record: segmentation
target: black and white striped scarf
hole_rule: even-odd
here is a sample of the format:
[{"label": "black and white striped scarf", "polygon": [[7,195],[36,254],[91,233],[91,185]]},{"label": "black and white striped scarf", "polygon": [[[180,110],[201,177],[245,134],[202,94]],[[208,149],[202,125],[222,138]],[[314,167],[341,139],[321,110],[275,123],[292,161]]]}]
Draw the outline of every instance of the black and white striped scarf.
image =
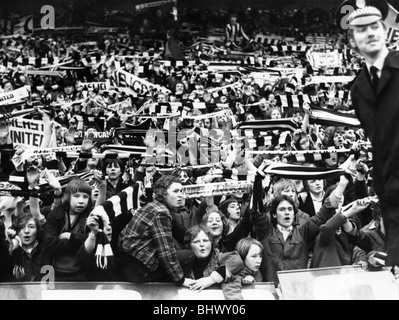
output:
[{"label": "black and white striped scarf", "polygon": [[324,126],[342,126],[359,127],[361,126],[360,122],[356,116],[356,115],[345,113],[340,112],[320,107],[314,104],[310,104],[311,110],[311,114],[309,120],[309,124],[318,124]]},{"label": "black and white striped scarf", "polygon": [[267,174],[271,174],[290,179],[306,180],[313,179],[328,179],[336,177],[341,175],[345,173],[344,169],[339,168],[331,169],[333,168],[317,167],[306,166],[287,164],[277,163],[269,166],[263,171]]}]

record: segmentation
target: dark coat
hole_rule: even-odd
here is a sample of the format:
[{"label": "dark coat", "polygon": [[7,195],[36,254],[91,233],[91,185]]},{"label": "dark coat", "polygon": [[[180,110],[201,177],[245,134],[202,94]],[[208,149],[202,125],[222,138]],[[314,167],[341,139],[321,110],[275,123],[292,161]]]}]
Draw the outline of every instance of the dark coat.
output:
[{"label": "dark coat", "polygon": [[[397,211],[399,207],[399,135],[397,131],[399,116],[399,52],[390,51],[385,60],[384,65],[380,79],[378,89],[376,94],[373,92],[368,71],[366,66],[360,71],[351,88],[351,93],[352,103],[363,128],[373,147],[373,182],[375,191],[379,198],[383,214],[384,221],[388,234],[396,235],[399,234],[399,215]],[[399,265],[399,238],[388,238],[388,264],[394,264]]]},{"label": "dark coat", "polygon": [[341,266],[346,265],[352,265],[352,258],[353,246],[348,241],[346,233],[342,230],[338,235],[336,231],[345,224],[346,218],[340,213],[335,215],[324,224],[320,226],[320,230],[315,242],[313,253],[313,257],[311,265],[311,268],[317,268]]},{"label": "dark coat", "polygon": [[279,231],[277,227],[272,224],[265,213],[259,213],[251,212],[253,219],[256,215],[265,217],[263,219],[259,218],[254,225],[257,231],[258,237],[263,246],[263,255],[262,264],[260,269],[264,281],[269,282],[274,282],[276,286],[279,280],[277,275],[278,271],[303,269],[307,268],[309,252],[309,246],[315,239],[319,232],[319,227],[332,217],[335,212],[335,208],[332,205],[329,198],[327,198],[319,212],[308,221],[301,225],[294,224],[293,228],[286,241],[284,241],[283,234]]},{"label": "dark coat", "polygon": [[315,215],[316,213],[312,198],[309,191],[308,191],[300,194],[298,198],[299,204],[299,209],[305,212],[311,217]]},{"label": "dark coat", "polygon": [[26,252],[22,247],[18,247],[17,249],[13,251],[12,256],[13,264],[16,266],[20,266],[24,268],[25,275],[22,279],[18,279],[17,281],[28,282],[36,281],[40,281],[45,276],[45,272],[41,270],[43,266],[50,265],[52,264],[52,257],[49,253],[47,249],[43,244],[41,238],[37,244],[30,253]]},{"label": "dark coat", "polygon": [[[80,273],[83,269],[76,256],[79,249],[82,246],[88,235],[85,230],[86,216],[82,213],[74,223],[74,227],[79,224],[79,231],[77,232],[64,227],[66,224],[66,218],[65,207],[63,206],[58,207],[50,212],[47,218],[47,222],[43,230],[43,239],[47,249],[53,256],[53,265],[56,272],[69,273]],[[59,239],[59,235],[64,232],[71,232],[70,239]]]}]

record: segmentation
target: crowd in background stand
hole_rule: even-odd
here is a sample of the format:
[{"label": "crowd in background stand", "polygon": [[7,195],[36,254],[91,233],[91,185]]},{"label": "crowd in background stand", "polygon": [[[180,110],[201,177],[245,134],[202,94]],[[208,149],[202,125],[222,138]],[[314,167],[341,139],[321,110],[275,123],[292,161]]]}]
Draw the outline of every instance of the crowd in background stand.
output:
[{"label": "crowd in background stand", "polygon": [[[61,36],[55,38],[31,37],[23,40],[23,46],[18,53],[3,45],[0,58],[4,66],[1,78],[1,93],[29,86],[30,96],[23,106],[1,106],[2,121],[0,131],[1,177],[20,176],[24,182],[17,184],[25,191],[37,190],[42,178],[50,185],[52,191],[39,197],[34,194],[0,197],[0,277],[1,281],[41,281],[41,266],[51,264],[55,269],[56,281],[124,281],[141,282],[158,281],[173,282],[198,291],[220,282],[227,299],[241,299],[241,286],[258,281],[274,282],[278,286],[277,271],[358,264],[371,269],[382,268],[373,255],[384,250],[384,236],[378,204],[372,189],[372,163],[368,153],[362,146],[368,142],[363,130],[358,127],[310,124],[311,107],[307,104],[297,109],[283,107],[276,97],[286,92],[287,81],[279,84],[265,83],[261,86],[254,81],[244,81],[220,95],[212,95],[214,88],[242,80],[236,74],[217,83],[201,75],[206,69],[206,63],[187,50],[197,37],[207,37],[216,28],[224,29],[232,12],[195,11],[185,7],[176,19],[171,10],[156,9],[123,18],[129,36],[126,46],[118,47],[117,35],[97,36],[96,45],[73,46],[75,41]],[[213,142],[218,154],[217,161],[211,169],[194,168],[206,160],[200,158],[200,133],[203,129],[229,132],[245,121],[293,118],[298,125],[289,142],[265,144],[265,150],[286,151],[281,155],[249,157],[242,147],[242,141],[221,135]],[[233,10],[251,40],[258,33],[279,30],[298,39],[313,31],[329,33],[336,32],[331,13],[326,10],[303,6],[295,12],[275,12],[271,10]],[[79,145],[88,156],[71,158],[58,154],[53,158],[23,158],[25,148],[12,143],[8,129],[11,110],[37,109],[24,118],[42,120],[46,134],[41,148]],[[166,173],[151,165],[152,154],[138,159],[93,157],[107,144],[131,145],[115,135],[116,128],[134,128],[145,130],[138,144],[155,151],[155,157],[162,158],[169,148],[173,153],[186,144],[189,155],[186,165]],[[187,110],[194,120],[181,117],[152,119],[150,127],[143,114],[134,114],[151,103],[175,103],[197,102],[229,104],[230,108],[224,115],[201,119],[201,111]],[[188,185],[230,181],[222,172],[235,169],[244,172],[257,172],[253,180],[254,188],[250,193],[184,198],[182,187]],[[84,83],[108,81],[114,76],[116,60],[123,71],[141,76],[151,82],[168,89],[170,93],[154,90],[137,95],[113,87],[106,90],[88,89]],[[270,167],[274,162],[344,170],[342,174],[331,179],[285,179],[256,171],[262,164]],[[45,75],[27,75],[14,63],[20,57],[57,58],[60,63],[72,59],[63,77]],[[121,193],[130,186],[138,187],[143,191],[138,201],[139,207],[116,216],[95,211],[110,198]],[[322,160],[303,162],[289,160],[293,151],[326,150],[330,148],[352,150]],[[143,73],[137,58],[117,59],[119,51],[130,46],[136,55],[159,49],[158,59],[150,59]],[[320,95],[319,103],[324,108],[351,114],[350,101]],[[176,149],[155,137],[155,131],[165,129],[177,135],[182,131],[186,139],[176,140]],[[197,63],[174,69],[165,67],[163,60],[175,61],[192,59]],[[293,94],[326,91],[322,86],[315,85],[310,89],[298,82]],[[86,67],[83,62],[86,57],[92,57],[92,50],[106,59]],[[127,109],[122,112],[110,111],[106,107],[123,101]],[[85,172],[94,173],[88,181],[75,175]],[[99,131],[108,134],[104,140],[94,138]],[[62,186],[60,177],[75,177]],[[303,58],[297,68],[307,67],[308,63]],[[352,75],[351,64],[346,71]]]}]

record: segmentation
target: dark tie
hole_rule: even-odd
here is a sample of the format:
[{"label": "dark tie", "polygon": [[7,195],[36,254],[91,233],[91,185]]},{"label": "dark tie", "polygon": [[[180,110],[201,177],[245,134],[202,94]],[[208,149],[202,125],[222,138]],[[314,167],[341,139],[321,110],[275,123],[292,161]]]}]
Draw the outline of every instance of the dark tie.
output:
[{"label": "dark tie", "polygon": [[371,66],[370,68],[371,80],[372,86],[374,93],[377,93],[378,86],[379,80],[378,73],[377,75],[378,68],[374,67],[376,66]]}]

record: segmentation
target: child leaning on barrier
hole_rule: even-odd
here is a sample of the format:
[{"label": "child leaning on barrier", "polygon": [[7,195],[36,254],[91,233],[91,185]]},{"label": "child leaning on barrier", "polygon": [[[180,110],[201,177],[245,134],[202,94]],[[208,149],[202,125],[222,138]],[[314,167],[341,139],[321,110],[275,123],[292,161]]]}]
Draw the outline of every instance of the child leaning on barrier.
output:
[{"label": "child leaning on barrier", "polygon": [[213,285],[223,283],[231,280],[234,275],[239,273],[243,267],[243,263],[240,256],[236,251],[226,252],[222,252],[216,248],[213,236],[207,228],[203,226],[195,226],[186,231],[185,242],[186,246],[190,248],[194,255],[188,264],[189,266],[186,276],[189,279],[193,279],[188,286],[192,291],[200,291]]},{"label": "child leaning on barrier", "polygon": [[226,300],[244,300],[242,293],[243,286],[253,284],[257,282],[262,282],[262,275],[259,269],[261,265],[262,261],[262,257],[263,247],[261,243],[257,240],[251,237],[241,239],[236,246],[236,250],[240,256],[244,264],[244,268],[228,282],[222,284],[223,293]]}]

